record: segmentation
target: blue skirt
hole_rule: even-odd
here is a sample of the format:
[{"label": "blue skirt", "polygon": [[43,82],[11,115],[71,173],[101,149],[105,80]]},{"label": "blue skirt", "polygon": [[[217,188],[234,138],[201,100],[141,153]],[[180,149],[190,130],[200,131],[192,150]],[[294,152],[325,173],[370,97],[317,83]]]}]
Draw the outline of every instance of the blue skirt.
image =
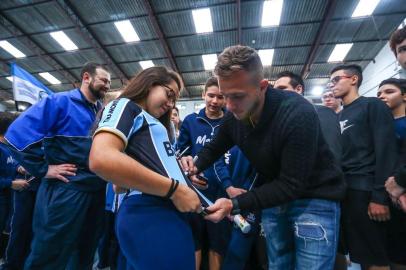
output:
[{"label": "blue skirt", "polygon": [[191,230],[184,214],[177,211],[171,201],[158,197],[147,195],[132,195],[125,199],[121,205],[117,215],[116,232],[121,252],[124,257],[126,266],[121,265],[120,269],[133,270],[191,270],[195,269],[195,265],[194,244]]}]

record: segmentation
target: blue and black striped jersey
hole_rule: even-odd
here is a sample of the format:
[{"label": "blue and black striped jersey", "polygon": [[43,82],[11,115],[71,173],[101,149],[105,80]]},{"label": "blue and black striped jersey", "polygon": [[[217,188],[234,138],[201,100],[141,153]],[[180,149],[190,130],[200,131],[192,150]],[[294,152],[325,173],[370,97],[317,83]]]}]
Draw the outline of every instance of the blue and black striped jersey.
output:
[{"label": "blue and black striped jersey", "polygon": [[[146,167],[164,176],[178,180],[182,183],[186,184],[183,174],[176,159],[175,152],[169,140],[166,128],[155,118],[142,109],[135,103],[125,98],[120,98],[109,103],[104,110],[102,117],[95,134],[102,131],[106,131],[114,134],[121,138],[125,144],[125,153],[142,164]],[[129,195],[140,194],[142,192],[132,189]]]}]

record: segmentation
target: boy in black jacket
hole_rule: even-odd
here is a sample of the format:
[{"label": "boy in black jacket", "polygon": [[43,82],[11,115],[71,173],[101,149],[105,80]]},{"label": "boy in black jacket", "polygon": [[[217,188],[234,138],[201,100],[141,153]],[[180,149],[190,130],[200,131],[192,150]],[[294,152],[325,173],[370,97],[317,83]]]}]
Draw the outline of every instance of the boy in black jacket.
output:
[{"label": "boy in black jacket", "polygon": [[[396,134],[399,153],[400,154],[402,145],[406,138],[406,116],[405,112],[406,108],[406,79],[401,79],[391,78],[381,82],[378,89],[377,96],[389,107],[392,112],[394,126]],[[388,255],[391,262],[391,269],[395,270],[406,269],[406,258],[405,254],[406,246],[406,214],[393,204],[390,204],[391,219],[388,224],[387,238],[388,244]],[[403,162],[400,158],[397,167],[398,169]],[[389,180],[385,184],[386,187],[390,187]],[[395,178],[399,178],[397,174]]]},{"label": "boy in black jacket", "polygon": [[359,65],[341,65],[334,68],[331,72],[329,85],[335,96],[341,98],[344,106],[339,116],[341,131],[342,159],[341,163],[348,188],[346,199],[343,203],[343,210],[342,214],[344,238],[348,247],[351,260],[362,265],[362,269],[389,269],[389,262],[385,247],[386,241],[385,231],[386,221],[390,219],[390,214],[388,204],[388,197],[384,185],[385,181],[394,171],[397,155],[395,134],[391,112],[385,104],[377,98],[359,97],[358,89],[362,82],[362,71]]}]

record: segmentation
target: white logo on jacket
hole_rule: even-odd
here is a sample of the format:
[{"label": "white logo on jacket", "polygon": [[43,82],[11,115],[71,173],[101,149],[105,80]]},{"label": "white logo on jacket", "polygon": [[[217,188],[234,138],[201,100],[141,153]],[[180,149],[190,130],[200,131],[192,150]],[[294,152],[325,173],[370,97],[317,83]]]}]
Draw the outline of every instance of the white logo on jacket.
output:
[{"label": "white logo on jacket", "polygon": [[341,133],[342,135],[344,131],[349,128],[353,126],[354,126],[354,124],[348,125],[347,124],[348,120],[343,120],[345,121],[340,121],[340,125]]},{"label": "white logo on jacket", "polygon": [[198,136],[196,140],[195,144],[200,144],[204,146],[206,142],[210,142],[211,139],[207,138],[206,139],[206,135],[202,136]]},{"label": "white logo on jacket", "polygon": [[14,158],[13,160],[12,156],[9,156],[7,159],[7,164],[13,164],[14,162]]}]

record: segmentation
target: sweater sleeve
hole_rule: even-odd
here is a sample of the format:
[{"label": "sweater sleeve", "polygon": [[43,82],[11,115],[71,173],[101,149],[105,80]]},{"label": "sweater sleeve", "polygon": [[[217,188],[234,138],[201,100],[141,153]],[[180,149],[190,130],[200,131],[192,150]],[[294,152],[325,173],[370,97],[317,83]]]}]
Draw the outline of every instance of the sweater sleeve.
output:
[{"label": "sweater sleeve", "polygon": [[214,169],[216,176],[218,180],[221,184],[224,190],[225,190],[229,187],[232,186],[232,182],[228,166],[225,161],[225,156],[221,156],[215,163],[214,165]]},{"label": "sweater sleeve", "polygon": [[280,159],[281,168],[278,176],[265,184],[248,192],[238,196],[237,199],[241,210],[249,210],[249,211],[267,208],[282,204],[297,199],[303,192],[308,184],[308,180],[311,174],[316,162],[320,132],[320,127],[318,117],[314,110],[310,108],[292,113],[286,122],[281,134],[282,138],[286,138],[283,143]]},{"label": "sweater sleeve", "polygon": [[402,166],[399,170],[399,171],[395,177],[395,180],[397,184],[404,188],[406,188],[406,165]]},{"label": "sweater sleeve", "polygon": [[384,186],[386,180],[393,175],[398,157],[397,156],[396,136],[393,124],[393,118],[391,113],[387,106],[381,100],[373,100],[373,102],[369,103],[370,107],[368,112],[370,129],[373,133],[373,140],[376,160],[375,167],[375,178],[372,192],[371,201],[377,203],[386,205],[389,202],[387,193]]}]

